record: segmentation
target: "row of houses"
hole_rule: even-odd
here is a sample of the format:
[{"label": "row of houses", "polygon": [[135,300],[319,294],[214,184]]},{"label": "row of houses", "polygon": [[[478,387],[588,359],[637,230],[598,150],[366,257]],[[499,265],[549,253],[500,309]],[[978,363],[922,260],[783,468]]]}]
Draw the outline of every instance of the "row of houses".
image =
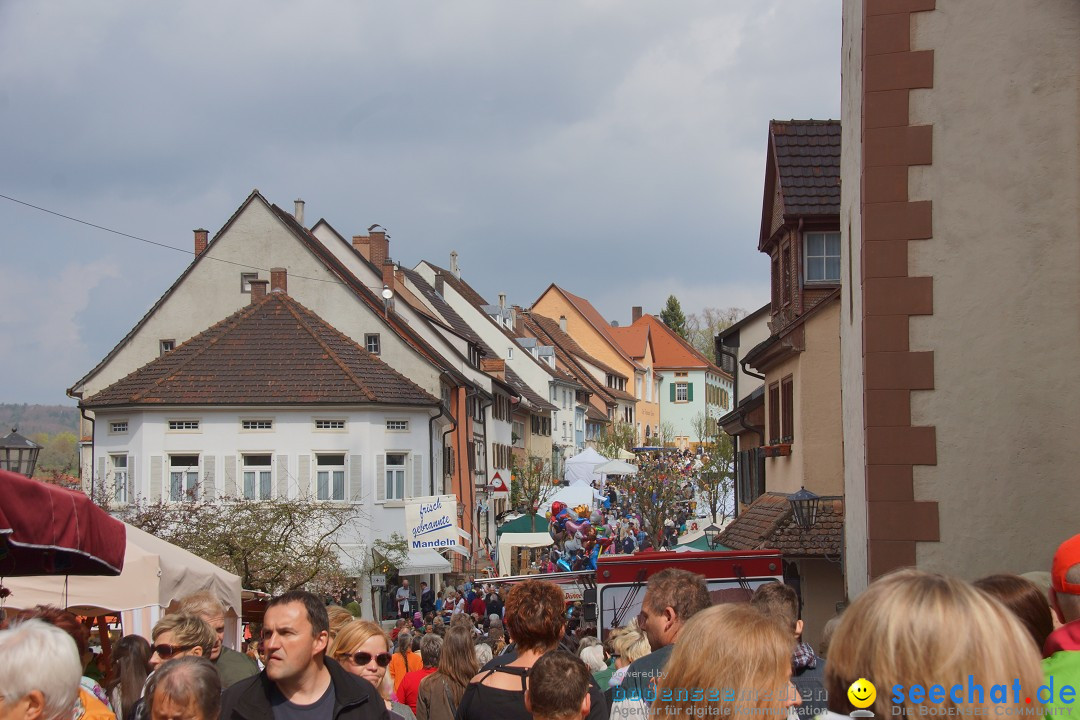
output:
[{"label": "row of houses", "polygon": [[[717,358],[734,377],[736,405],[720,422],[737,439],[736,474],[739,515],[719,537],[731,549],[778,548],[785,554],[784,578],[801,589],[810,642],[841,604],[893,569],[910,566],[974,580],[992,574],[1048,570],[1055,547],[1078,530],[1076,481],[1079,390],[1075,381],[1075,359],[1080,343],[1080,175],[1079,56],[1080,5],[1062,0],[1021,8],[1002,0],[969,6],[928,0],[843,0],[843,121],[773,121],[769,127],[758,249],[771,260],[771,302],[716,337]],[[820,497],[816,517],[798,516],[795,503],[803,489]]]},{"label": "row of houses", "polygon": [[[633,308],[634,322],[623,328],[606,322],[588,301],[552,284],[530,308],[486,300],[461,277],[456,252],[446,268],[426,260],[409,269],[395,259],[386,230],[373,225],[366,234],[346,237],[322,219],[306,227],[302,200],[289,213],[253,191],[217,233],[194,230],[194,260],[111,352],[68,390],[84,411],[82,470],[84,485],[117,503],[241,497],[257,500],[301,497],[360,505],[371,522],[349,529],[340,541],[345,550],[363,554],[373,541],[403,530],[405,505],[411,498],[453,494],[458,500],[461,570],[483,564],[498,515],[509,509],[515,459],[537,457],[549,460],[557,477],[563,463],[615,423],[627,423],[641,443],[655,442],[664,426],[670,439],[696,443],[695,419],[709,418],[713,428],[732,402],[730,377],[653,317]],[[431,550],[416,549],[401,573],[451,571],[452,563]]]}]

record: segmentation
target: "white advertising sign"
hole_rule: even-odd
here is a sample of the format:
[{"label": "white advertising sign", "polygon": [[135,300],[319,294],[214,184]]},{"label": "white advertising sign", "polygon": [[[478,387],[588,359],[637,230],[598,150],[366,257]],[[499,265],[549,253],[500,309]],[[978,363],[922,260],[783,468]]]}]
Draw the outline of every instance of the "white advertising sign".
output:
[{"label": "white advertising sign", "polygon": [[457,518],[457,501],[454,495],[444,495],[421,498],[415,498],[405,505],[405,513],[407,536],[410,550],[428,548],[435,549],[452,547],[458,545]]}]

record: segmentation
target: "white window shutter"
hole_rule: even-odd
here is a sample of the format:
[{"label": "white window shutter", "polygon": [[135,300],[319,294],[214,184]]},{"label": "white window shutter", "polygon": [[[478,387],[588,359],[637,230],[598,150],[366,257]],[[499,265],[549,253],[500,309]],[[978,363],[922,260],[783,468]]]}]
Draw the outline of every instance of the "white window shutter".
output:
[{"label": "white window shutter", "polygon": [[106,498],[112,498],[114,490],[112,486],[112,479],[111,475],[107,475],[106,460],[105,456],[98,459],[98,469],[97,474],[98,478],[96,487],[104,489],[104,494]]},{"label": "white window shutter", "polygon": [[236,456],[226,456],[224,459],[223,474],[224,472],[223,493],[224,497],[230,498],[238,496],[236,483],[237,471],[236,464],[237,460]]},{"label": "white window shutter", "polygon": [[135,494],[136,481],[135,478],[137,464],[135,456],[129,455],[127,459],[127,470],[128,474],[127,479],[127,499],[128,503],[134,503],[136,499]]},{"label": "white window shutter", "polygon": [[315,491],[312,487],[311,455],[300,455],[298,459],[298,479],[299,491],[298,496],[306,498],[314,495]]},{"label": "white window shutter", "polygon": [[216,457],[211,455],[204,456],[203,468],[204,472],[202,480],[203,486],[203,500],[213,500],[216,493]]},{"label": "white window shutter", "polygon": [[377,455],[377,466],[375,482],[376,492],[376,497],[377,501],[386,501],[386,463],[384,453]]},{"label": "white window shutter", "polygon": [[150,496],[151,502],[157,502],[162,500],[163,482],[163,456],[152,456],[151,461]]},{"label": "white window shutter", "polygon": [[361,502],[363,497],[362,476],[362,455],[350,455],[348,499],[354,503]]},{"label": "white window shutter", "polygon": [[423,483],[423,456],[418,454],[413,456],[413,497],[422,497],[426,495]]},{"label": "white window shutter", "polygon": [[288,498],[288,455],[277,455],[277,465],[276,469],[277,475],[277,497],[283,499]]}]

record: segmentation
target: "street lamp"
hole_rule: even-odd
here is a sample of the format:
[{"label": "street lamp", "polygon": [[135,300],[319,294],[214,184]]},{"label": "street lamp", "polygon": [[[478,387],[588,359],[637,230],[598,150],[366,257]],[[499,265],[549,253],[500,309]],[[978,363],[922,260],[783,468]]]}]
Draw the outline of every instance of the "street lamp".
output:
[{"label": "street lamp", "polygon": [[11,432],[0,440],[0,469],[6,470],[24,475],[32,478],[39,453],[42,447],[17,433],[17,428],[12,428]]},{"label": "street lamp", "polygon": [[796,522],[801,529],[808,530],[812,528],[816,522],[821,497],[802,486],[799,491],[788,496],[795,518]]},{"label": "street lamp", "polygon": [[714,549],[719,543],[719,537],[722,531],[719,527],[714,524],[711,524],[703,530],[710,549]]}]

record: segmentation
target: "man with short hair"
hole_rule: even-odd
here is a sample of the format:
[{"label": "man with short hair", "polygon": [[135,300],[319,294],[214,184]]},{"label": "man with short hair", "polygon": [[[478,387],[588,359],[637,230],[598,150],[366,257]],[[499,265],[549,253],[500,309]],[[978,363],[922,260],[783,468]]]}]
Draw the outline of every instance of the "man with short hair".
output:
[{"label": "man with short hair", "polygon": [[[1080,686],[1080,533],[1070,538],[1061,544],[1054,555],[1051,572],[1050,602],[1056,616],[1064,624],[1049,635],[1043,647],[1042,669],[1051,687]],[[1066,715],[1071,712],[1072,705],[1062,703],[1060,693],[1045,703],[1047,715]]]},{"label": "man with short hair", "polygon": [[188,720],[219,720],[222,687],[217,669],[208,659],[198,656],[187,656],[167,663],[153,675],[147,687],[146,693],[150,707],[149,720],[174,720],[179,717]]},{"label": "man with short hair", "polygon": [[75,642],[70,635],[56,626],[34,619],[14,623],[9,629],[0,631],[0,718],[15,720],[71,720],[79,693],[82,665]]},{"label": "man with short hair", "polygon": [[430,588],[426,582],[420,582],[421,591],[419,600],[422,617],[426,618],[428,614],[434,612],[435,608],[435,592]]},{"label": "man with short hair", "polygon": [[612,720],[625,716],[626,707],[620,708],[620,704],[629,700],[644,697],[650,687],[661,674],[674,649],[674,645],[685,623],[696,613],[709,607],[711,603],[704,576],[676,568],[668,568],[650,576],[637,622],[649,641],[652,652],[630,664],[621,685],[615,690],[611,713]]},{"label": "man with short hair", "polygon": [[325,656],[329,640],[329,621],[325,605],[317,596],[304,591],[294,590],[273,598],[265,610],[261,635],[266,667],[259,675],[239,681],[223,694],[221,716],[223,720],[297,720],[383,720],[388,714],[385,704],[372,684],[347,672],[334,660]]},{"label": "man with short hair", "polygon": [[397,605],[399,618],[407,618],[411,617],[411,607],[410,603],[411,593],[409,586],[409,581],[403,578],[401,587],[396,591],[395,598]]},{"label": "man with short hair", "polygon": [[793,636],[795,645],[791,663],[792,670],[791,681],[802,698],[801,706],[790,708],[794,714],[811,718],[824,714],[828,710],[827,695],[824,684],[824,662],[818,658],[812,647],[802,640],[803,622],[800,617],[799,598],[794,588],[778,582],[769,582],[757,587],[749,603],[762,614],[774,620]]},{"label": "man with short hair", "polygon": [[246,655],[224,645],[225,623],[225,606],[212,592],[203,591],[183,597],[179,603],[179,611],[198,615],[215,631],[217,640],[208,657],[213,662],[221,680],[222,688],[226,689],[239,680],[256,675],[259,671],[257,664]]},{"label": "man with short hair", "polygon": [[591,700],[589,692],[592,677],[588,668],[581,660],[568,653],[550,652],[540,657],[529,670],[529,683],[524,699],[526,710],[532,714],[533,720],[583,720],[590,714]]}]

